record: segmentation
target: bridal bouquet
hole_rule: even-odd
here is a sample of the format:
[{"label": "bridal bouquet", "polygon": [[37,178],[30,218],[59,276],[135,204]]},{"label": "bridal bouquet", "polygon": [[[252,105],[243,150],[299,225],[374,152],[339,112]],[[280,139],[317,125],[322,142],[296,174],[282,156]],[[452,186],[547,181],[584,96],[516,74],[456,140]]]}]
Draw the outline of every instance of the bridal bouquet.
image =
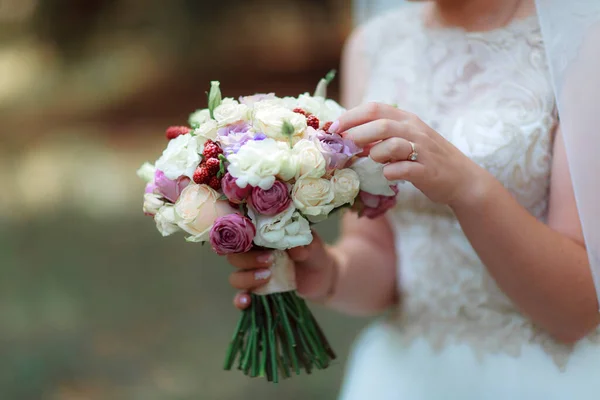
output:
[{"label": "bridal bouquet", "polygon": [[189,117],[189,126],[173,126],[166,129],[167,147],[154,165],[145,163],[137,174],[147,181],[143,209],[145,214],[153,217],[160,232],[164,237],[183,230],[189,242],[206,243],[219,255],[247,252],[254,248],[274,249],[275,258],[269,283],[252,293],[251,307],[243,311],[226,355],[225,369],[229,370],[236,364],[243,373],[252,377],[262,376],[274,382],[301,372],[327,368],[335,356],[317,322],[304,301],[296,295],[293,264],[285,250],[310,244],[312,240],[311,225],[324,220],[337,210],[350,206],[367,217],[376,217],[394,205],[396,189],[383,175],[383,166],[366,157],[360,157],[361,150],[351,141],[328,130],[344,109],[325,96],[327,84],[334,77],[332,73],[320,81],[315,94],[281,98],[271,94],[222,99],[218,82],[212,82],[208,98],[208,108],[196,111]]}]

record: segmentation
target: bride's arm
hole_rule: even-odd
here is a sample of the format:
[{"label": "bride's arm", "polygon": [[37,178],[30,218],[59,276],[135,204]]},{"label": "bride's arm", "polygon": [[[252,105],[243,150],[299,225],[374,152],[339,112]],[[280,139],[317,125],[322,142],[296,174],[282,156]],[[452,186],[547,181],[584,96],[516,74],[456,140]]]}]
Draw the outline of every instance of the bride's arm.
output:
[{"label": "bride's arm", "polygon": [[473,188],[474,192],[464,196],[452,206],[466,235],[493,277],[504,292],[527,314],[539,325],[563,342],[574,342],[583,337],[600,322],[595,291],[572,187],[562,136],[559,129],[555,138],[549,206],[548,226],[537,220],[525,210],[496,179],[482,179],[483,184]]},{"label": "bride's arm", "polygon": [[[341,237],[337,244],[329,249],[335,260],[335,276],[331,283],[331,295],[327,301],[327,306],[347,314],[358,315],[373,314],[387,309],[396,302],[396,256],[393,232],[386,218],[382,217],[372,220],[364,218],[358,219],[354,214],[346,213],[342,219]],[[364,49],[365,42],[364,31],[359,28],[352,34],[347,43],[342,56],[341,81],[341,92],[342,104],[348,109],[361,103],[364,95],[368,73],[368,66]]]}]

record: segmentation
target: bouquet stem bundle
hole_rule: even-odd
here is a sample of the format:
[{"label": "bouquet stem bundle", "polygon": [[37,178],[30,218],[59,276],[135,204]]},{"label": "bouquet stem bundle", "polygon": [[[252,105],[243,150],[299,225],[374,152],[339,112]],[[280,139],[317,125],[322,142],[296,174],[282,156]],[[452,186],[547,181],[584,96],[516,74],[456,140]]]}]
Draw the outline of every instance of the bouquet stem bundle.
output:
[{"label": "bouquet stem bundle", "polygon": [[231,370],[237,362],[237,368],[249,377],[266,377],[268,381],[276,383],[282,378],[289,378],[294,374],[299,375],[303,368],[309,375],[313,369],[326,369],[336,357],[316,320],[304,301],[293,291],[263,295],[251,294],[251,307],[243,311],[228,349],[224,366],[225,370]]}]

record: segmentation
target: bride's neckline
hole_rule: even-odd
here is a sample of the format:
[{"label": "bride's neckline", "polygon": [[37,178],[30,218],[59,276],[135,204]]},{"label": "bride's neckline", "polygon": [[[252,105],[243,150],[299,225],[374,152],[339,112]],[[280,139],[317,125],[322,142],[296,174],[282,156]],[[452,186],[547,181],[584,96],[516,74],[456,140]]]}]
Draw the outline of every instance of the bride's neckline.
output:
[{"label": "bride's neckline", "polygon": [[424,31],[433,34],[453,34],[465,37],[492,37],[500,35],[511,34],[519,31],[528,30],[538,25],[538,19],[536,14],[532,14],[524,17],[513,18],[508,23],[503,26],[486,30],[468,30],[459,26],[429,26],[426,22],[427,3],[415,3],[408,6],[414,7],[415,16],[415,20]]}]

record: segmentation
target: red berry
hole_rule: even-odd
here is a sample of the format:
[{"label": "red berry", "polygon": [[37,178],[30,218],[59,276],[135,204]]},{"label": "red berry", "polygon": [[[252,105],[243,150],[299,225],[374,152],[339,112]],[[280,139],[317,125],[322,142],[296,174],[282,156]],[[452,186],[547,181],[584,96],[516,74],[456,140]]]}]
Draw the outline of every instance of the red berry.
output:
[{"label": "red berry", "polygon": [[173,139],[181,135],[188,134],[191,130],[190,128],[183,126],[172,126],[167,128],[166,133],[166,138],[169,140]]},{"label": "red berry", "polygon": [[220,161],[216,158],[210,158],[206,160],[205,164],[205,168],[208,169],[208,170],[212,177],[212,175],[216,175],[220,168]]},{"label": "red berry", "polygon": [[193,175],[193,181],[197,184],[208,184],[212,176],[207,168],[203,166],[198,166]]},{"label": "red berry", "polygon": [[303,115],[306,117],[310,115],[311,114],[307,112],[301,108],[297,108],[293,109],[293,112],[296,113]]},{"label": "red berry", "polygon": [[319,129],[320,123],[319,119],[315,116],[314,115],[310,115],[306,117],[307,125],[317,130]]},{"label": "red berry", "polygon": [[203,154],[206,160],[213,158],[217,159],[219,155],[223,153],[223,151],[216,143],[211,140],[209,140],[205,143],[204,147]]},{"label": "red berry", "polygon": [[214,177],[211,177],[209,182],[208,184],[212,189],[217,190],[221,189],[221,179],[217,178],[217,176],[212,176]]},{"label": "red berry", "polygon": [[326,132],[326,133],[330,133],[329,130],[331,126],[334,123],[330,121],[328,122],[327,122],[323,125],[322,130]]}]

